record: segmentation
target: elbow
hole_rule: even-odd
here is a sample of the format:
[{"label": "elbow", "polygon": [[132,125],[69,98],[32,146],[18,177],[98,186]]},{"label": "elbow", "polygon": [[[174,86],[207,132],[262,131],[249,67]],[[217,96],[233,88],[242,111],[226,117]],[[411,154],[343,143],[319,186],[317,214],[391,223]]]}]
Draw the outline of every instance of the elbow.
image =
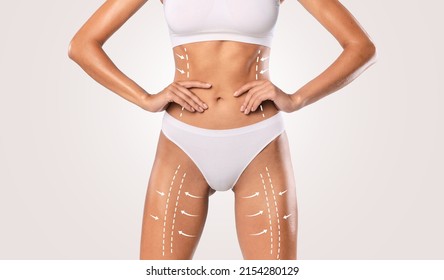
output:
[{"label": "elbow", "polygon": [[101,49],[101,45],[100,45],[96,42],[93,40],[79,39],[73,38],[70,42],[68,46],[68,57],[75,62],[80,65],[84,64],[84,63],[89,61],[91,57],[92,56],[96,55],[98,50]]},{"label": "elbow", "polygon": [[363,44],[362,51],[361,49],[362,56],[367,63],[370,64],[374,64],[377,60],[377,52],[376,45],[370,40]]},{"label": "elbow", "polygon": [[348,50],[353,53],[355,57],[359,60],[362,65],[366,65],[369,66],[373,64],[377,61],[377,54],[376,45],[369,39],[365,40],[352,42],[349,43],[344,46],[344,50]]},{"label": "elbow", "polygon": [[377,60],[377,51],[376,46],[370,39],[365,41],[358,44],[358,46],[357,51],[359,56],[363,63],[369,65],[374,64]]},{"label": "elbow", "polygon": [[76,60],[79,55],[80,50],[79,49],[79,44],[76,40],[72,39],[69,44],[68,47],[68,56],[71,60],[76,61]]}]

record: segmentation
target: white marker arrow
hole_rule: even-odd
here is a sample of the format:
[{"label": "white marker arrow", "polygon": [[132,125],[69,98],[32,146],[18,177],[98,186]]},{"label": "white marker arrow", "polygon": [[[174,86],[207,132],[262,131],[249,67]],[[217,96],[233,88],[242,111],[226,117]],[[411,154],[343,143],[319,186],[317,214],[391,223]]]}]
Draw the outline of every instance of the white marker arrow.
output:
[{"label": "white marker arrow", "polygon": [[268,67],[267,69],[262,70],[261,69],[260,74],[266,73],[264,72],[268,71]]},{"label": "white marker arrow", "polygon": [[193,198],[202,198],[204,197],[196,196],[195,196],[189,193],[190,192],[185,192],[185,195],[188,196],[192,197]]},{"label": "white marker arrow", "polygon": [[191,235],[186,234],[179,230],[178,233],[181,235],[188,237],[195,237],[197,236]]},{"label": "white marker arrow", "polygon": [[185,72],[186,71],[176,68],[181,74],[184,74]]},{"label": "white marker arrow", "polygon": [[156,190],[156,191],[159,195],[163,196],[166,195],[162,192],[160,192]]},{"label": "white marker arrow", "polygon": [[181,210],[181,213],[187,216],[193,217],[197,217],[199,215],[193,215],[188,213],[184,210]]},{"label": "white marker arrow", "polygon": [[243,197],[241,198],[251,198],[257,196],[259,196],[259,192],[258,192],[254,193],[254,194],[249,196]]},{"label": "white marker arrow", "polygon": [[264,61],[270,57],[263,57],[259,60]]},{"label": "white marker arrow", "polygon": [[278,193],[280,194],[278,195],[282,195],[281,196],[288,191],[286,190]]},{"label": "white marker arrow", "polygon": [[182,55],[180,55],[176,53],[176,54],[179,58],[184,59],[184,56]]},{"label": "white marker arrow", "polygon": [[264,214],[263,213],[262,209],[261,211],[258,212],[258,213],[250,215],[245,215],[248,217],[252,217],[260,215]]},{"label": "white marker arrow", "polygon": [[153,219],[157,220],[160,219],[156,216],[154,216],[150,214],[150,215]]},{"label": "white marker arrow", "polygon": [[258,233],[252,234],[249,235],[255,235],[256,236],[261,235],[267,232],[267,229],[264,229],[264,230]]},{"label": "white marker arrow", "polygon": [[286,219],[292,215],[293,214],[291,214],[283,216],[283,219]]}]

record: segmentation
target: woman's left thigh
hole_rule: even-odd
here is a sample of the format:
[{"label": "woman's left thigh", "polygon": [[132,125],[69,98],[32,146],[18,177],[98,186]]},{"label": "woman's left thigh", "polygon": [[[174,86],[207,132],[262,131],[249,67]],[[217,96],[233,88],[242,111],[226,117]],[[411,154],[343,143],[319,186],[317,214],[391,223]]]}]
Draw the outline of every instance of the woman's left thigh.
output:
[{"label": "woman's left thigh", "polygon": [[294,175],[286,131],[276,138],[265,147],[252,161],[244,171],[233,189],[235,196],[236,227],[239,242],[244,259],[297,259],[296,251],[298,214]]}]

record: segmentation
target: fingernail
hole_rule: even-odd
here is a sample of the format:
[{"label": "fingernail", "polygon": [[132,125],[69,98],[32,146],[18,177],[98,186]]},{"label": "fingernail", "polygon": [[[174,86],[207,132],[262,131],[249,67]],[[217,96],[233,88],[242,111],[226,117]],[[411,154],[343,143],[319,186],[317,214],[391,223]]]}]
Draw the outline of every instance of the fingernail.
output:
[{"label": "fingernail", "polygon": [[245,108],[243,104],[240,109],[242,111],[244,111]]},{"label": "fingernail", "polygon": [[192,106],[191,110],[194,112],[195,112],[195,110]]},{"label": "fingernail", "polygon": [[233,95],[234,96],[238,95],[237,94],[237,91],[235,91]]},{"label": "fingernail", "polygon": [[199,111],[202,112],[204,111],[202,107],[199,106]]},{"label": "fingernail", "polygon": [[250,113],[249,112],[249,110],[247,109],[243,112],[246,114]]},{"label": "fingernail", "polygon": [[208,105],[204,103],[203,106],[205,109],[208,109]]},{"label": "fingernail", "polygon": [[211,84],[210,83],[206,83],[206,86],[211,86]]}]

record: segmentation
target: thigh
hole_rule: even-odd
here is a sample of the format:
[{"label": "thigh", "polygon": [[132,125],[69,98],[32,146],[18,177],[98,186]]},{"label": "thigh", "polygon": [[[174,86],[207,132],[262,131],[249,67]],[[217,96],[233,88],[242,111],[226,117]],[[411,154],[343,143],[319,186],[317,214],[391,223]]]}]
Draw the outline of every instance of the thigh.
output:
[{"label": "thigh", "polygon": [[268,144],[249,165],[244,171],[233,189],[235,196],[236,228],[239,242],[244,259],[296,259],[297,228],[298,216],[294,176],[286,131]]},{"label": "thigh", "polygon": [[196,248],[203,230],[207,214],[208,205],[209,187],[201,173],[191,159],[176,145],[167,138],[161,131],[155,158],[149,180],[147,190],[143,217],[140,252],[140,259],[191,259]]}]

